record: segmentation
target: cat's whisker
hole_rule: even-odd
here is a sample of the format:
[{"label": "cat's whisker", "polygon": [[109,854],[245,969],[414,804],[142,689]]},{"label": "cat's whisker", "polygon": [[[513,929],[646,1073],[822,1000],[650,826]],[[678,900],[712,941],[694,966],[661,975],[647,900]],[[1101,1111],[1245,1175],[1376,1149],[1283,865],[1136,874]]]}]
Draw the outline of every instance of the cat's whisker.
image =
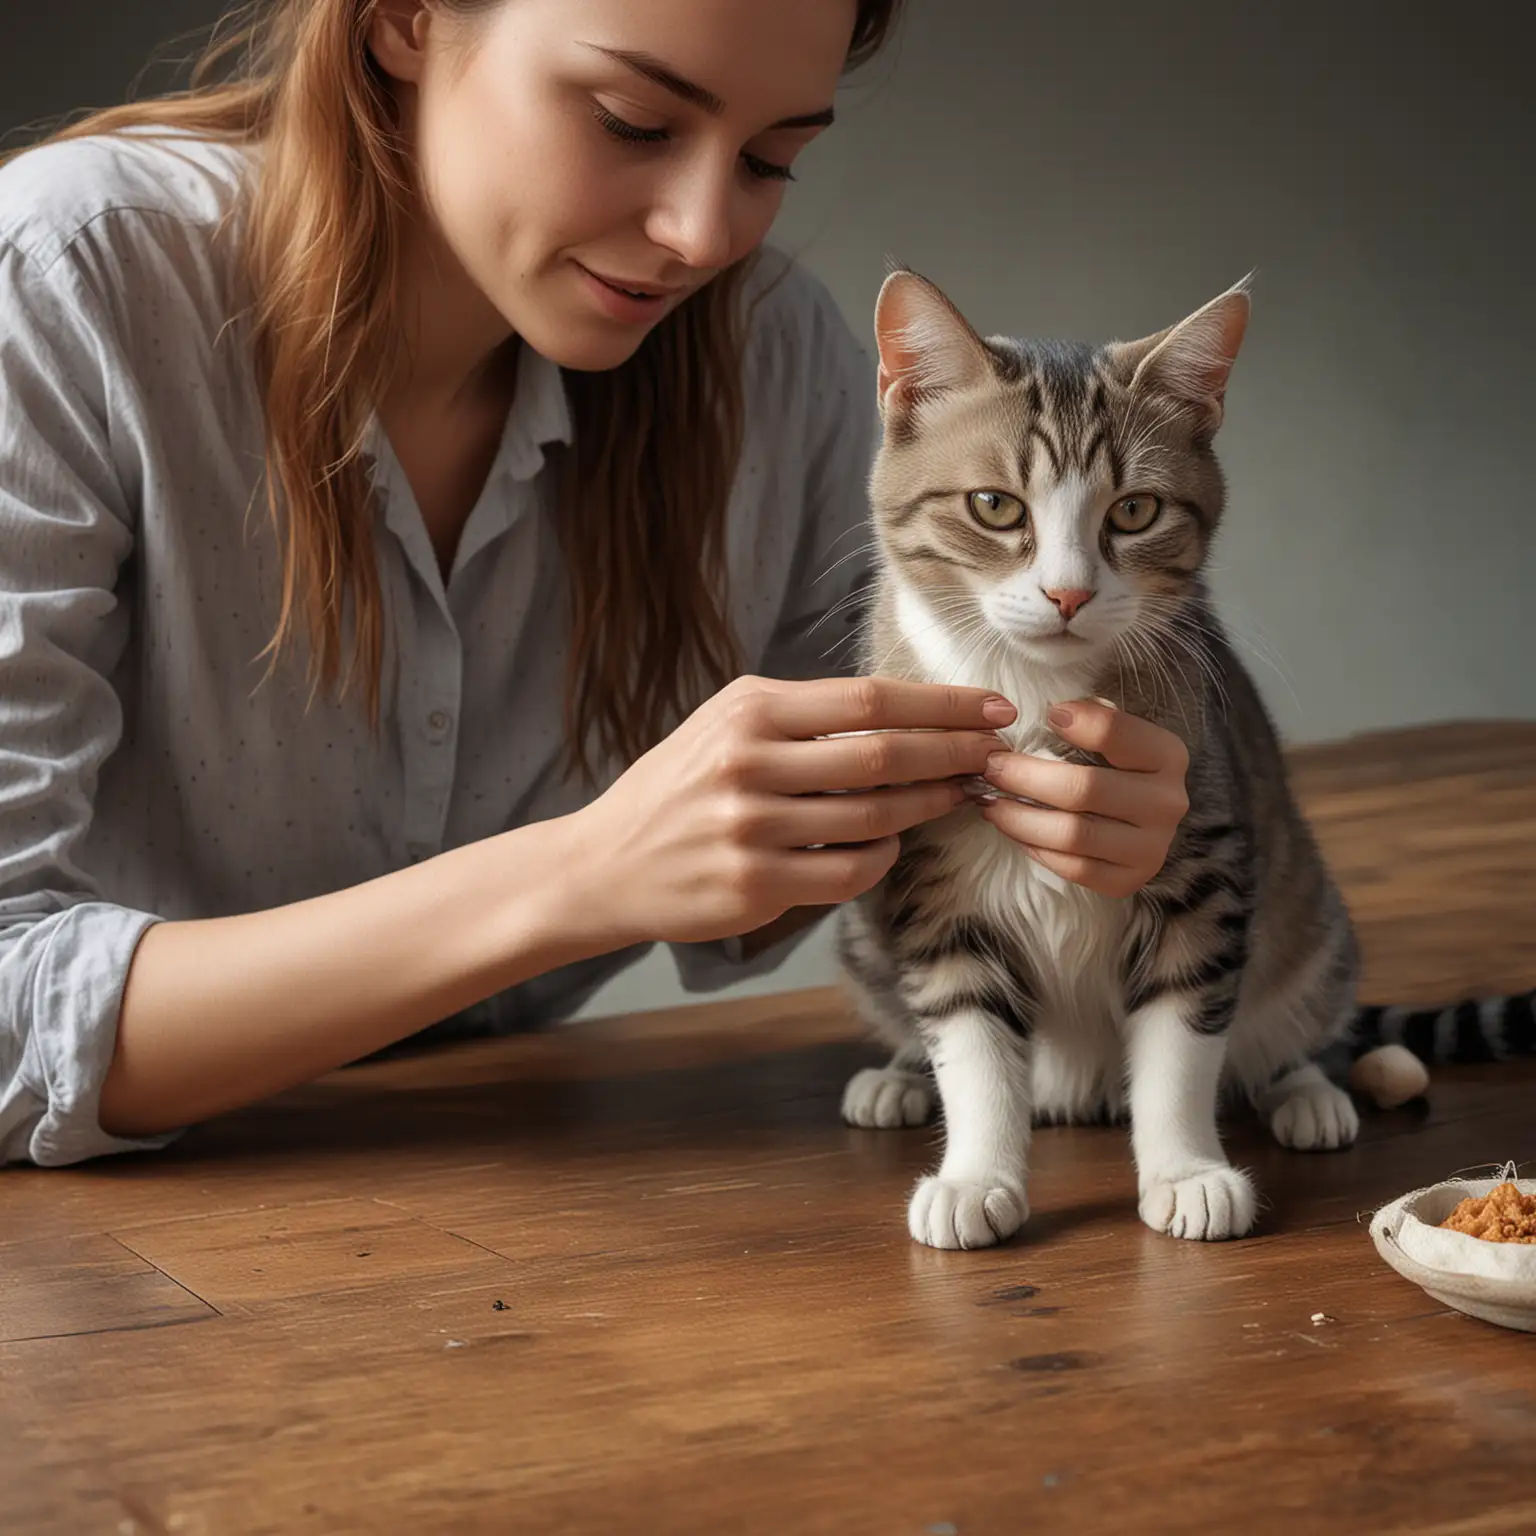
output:
[{"label": "cat's whisker", "polygon": [[826,580],[845,564],[864,555],[876,552],[880,548],[878,539],[871,540],[841,555],[819,575],[813,578],[811,583],[813,587]]},{"label": "cat's whisker", "polygon": [[[1222,625],[1233,641],[1271,669],[1285,686],[1299,709],[1300,701],[1296,694],[1293,681],[1283,665],[1260,637],[1248,631],[1245,622],[1236,620],[1229,615],[1223,615]],[[1160,614],[1167,613],[1174,621],[1205,635],[1212,634],[1211,627],[1192,615],[1188,602],[1152,594],[1143,600],[1144,608]]]},{"label": "cat's whisker", "polygon": [[807,637],[812,636],[833,618],[850,609],[865,604],[875,587],[875,581],[872,579],[855,590],[846,595],[836,603],[830,606],[815,622],[807,632]]},{"label": "cat's whisker", "polygon": [[1143,633],[1142,639],[1155,663],[1166,678],[1169,693],[1176,703],[1187,730],[1189,723],[1187,702],[1191,691],[1195,692],[1197,703],[1200,697],[1198,690],[1191,690],[1181,675],[1183,670],[1164,646],[1171,637],[1154,625],[1148,625]]},{"label": "cat's whisker", "polygon": [[[986,626],[986,620],[977,610],[973,600],[967,601],[957,597],[947,600],[954,604],[954,611],[962,612],[970,623]],[[948,629],[944,612],[939,612],[931,622],[910,632],[910,638],[915,639],[936,630]],[[878,675],[888,666],[892,654],[903,645],[903,639],[899,637],[894,643],[892,649],[872,670]]]},{"label": "cat's whisker", "polygon": [[1209,632],[1192,626],[1181,628],[1178,621],[1164,618],[1150,618],[1145,626],[1148,633],[1175,648],[1193,662],[1221,703],[1224,718],[1230,707],[1230,700],[1220,670],[1208,649]]},{"label": "cat's whisker", "polygon": [[1187,656],[1196,666],[1225,704],[1229,703],[1224,679],[1209,647],[1214,637],[1209,628],[1182,612],[1159,613],[1152,609],[1144,612],[1144,627]]},{"label": "cat's whisker", "polygon": [[[1145,663],[1151,673],[1154,686],[1154,707],[1161,712],[1167,707],[1162,701],[1165,690],[1171,705],[1183,711],[1178,684],[1166,658],[1159,653],[1150,634],[1145,631],[1131,630],[1122,637],[1130,643],[1133,657]],[[1187,713],[1184,717],[1187,724]]]}]

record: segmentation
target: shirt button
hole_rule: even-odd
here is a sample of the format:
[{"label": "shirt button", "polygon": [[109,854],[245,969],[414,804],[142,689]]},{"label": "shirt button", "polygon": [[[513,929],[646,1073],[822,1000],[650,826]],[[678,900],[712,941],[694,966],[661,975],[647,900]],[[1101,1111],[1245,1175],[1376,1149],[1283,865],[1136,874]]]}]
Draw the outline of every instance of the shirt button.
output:
[{"label": "shirt button", "polygon": [[441,737],[447,734],[453,723],[453,717],[449,712],[439,709],[431,712],[427,718],[427,723],[432,734],[436,737]]}]

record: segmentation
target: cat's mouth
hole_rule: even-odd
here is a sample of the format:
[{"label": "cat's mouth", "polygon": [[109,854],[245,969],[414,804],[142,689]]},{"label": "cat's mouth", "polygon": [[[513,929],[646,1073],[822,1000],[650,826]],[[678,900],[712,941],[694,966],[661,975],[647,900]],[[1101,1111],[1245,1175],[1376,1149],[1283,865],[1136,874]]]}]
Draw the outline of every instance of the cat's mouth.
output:
[{"label": "cat's mouth", "polygon": [[1026,662],[1047,668],[1074,667],[1082,664],[1097,648],[1097,641],[1070,628],[1051,631],[1008,630],[1004,632],[1008,646]]},{"label": "cat's mouth", "polygon": [[1008,638],[1016,644],[1026,647],[1073,649],[1091,645],[1095,642],[1090,637],[1069,628],[1064,627],[1051,631],[1035,631],[1017,630],[1007,631]]}]

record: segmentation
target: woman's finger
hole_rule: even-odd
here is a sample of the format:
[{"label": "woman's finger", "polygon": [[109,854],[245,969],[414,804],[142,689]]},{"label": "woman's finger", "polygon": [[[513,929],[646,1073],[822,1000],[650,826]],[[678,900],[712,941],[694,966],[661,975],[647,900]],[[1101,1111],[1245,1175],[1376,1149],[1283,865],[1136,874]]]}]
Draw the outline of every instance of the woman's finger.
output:
[{"label": "woman's finger", "polygon": [[1135,894],[1145,882],[1123,867],[1078,855],[1060,853],[1052,850],[1028,848],[1027,852],[1040,864],[1067,880],[1106,896],[1122,898]]},{"label": "woman's finger", "polygon": [[874,887],[890,870],[900,852],[900,838],[894,837],[852,846],[787,851],[777,856],[769,867],[775,889],[788,894],[793,906],[829,906],[848,901]]},{"label": "woman's finger", "polygon": [[780,684],[762,696],[766,717],[777,734],[798,741],[862,731],[957,730],[986,731],[1014,722],[1018,713],[1011,703],[985,690],[871,677],[861,677]]},{"label": "woman's finger", "polygon": [[784,849],[875,842],[950,813],[969,798],[957,783],[942,782],[837,795],[765,796],[753,841]]},{"label": "woman's finger", "polygon": [[1177,775],[1181,781],[1189,762],[1187,746],[1170,731],[1134,715],[1093,700],[1076,700],[1054,706],[1048,713],[1048,721],[1059,736],[1074,746],[1098,753],[1116,768],[1144,773]]},{"label": "woman's finger", "polygon": [[1154,776],[1064,762],[1023,753],[1007,753],[992,757],[985,771],[986,780],[1000,789],[1063,811],[1090,814],[1138,827],[1167,818],[1172,825],[1178,818],[1175,786],[1165,786]]},{"label": "woman's finger", "polygon": [[990,732],[988,731],[882,732],[805,742],[768,743],[760,753],[757,781],[772,792],[795,794],[857,790],[981,775],[991,755],[1002,749],[1001,738]]},{"label": "woman's finger", "polygon": [[987,803],[982,809],[988,820],[1016,841],[1032,848],[1090,859],[1137,870],[1151,863],[1154,843],[1147,833],[1125,823],[1050,809],[1036,808],[1001,799]]}]

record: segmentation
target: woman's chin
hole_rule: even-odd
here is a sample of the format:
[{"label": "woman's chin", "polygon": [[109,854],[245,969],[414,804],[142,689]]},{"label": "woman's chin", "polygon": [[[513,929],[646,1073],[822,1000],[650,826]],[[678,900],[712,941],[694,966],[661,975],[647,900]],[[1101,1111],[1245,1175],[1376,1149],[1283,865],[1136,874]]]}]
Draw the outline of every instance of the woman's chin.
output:
[{"label": "woman's chin", "polygon": [[580,324],[534,324],[519,332],[523,340],[541,355],[561,368],[577,372],[606,372],[620,367],[632,358],[648,332],[630,327],[605,326],[588,322]]}]

